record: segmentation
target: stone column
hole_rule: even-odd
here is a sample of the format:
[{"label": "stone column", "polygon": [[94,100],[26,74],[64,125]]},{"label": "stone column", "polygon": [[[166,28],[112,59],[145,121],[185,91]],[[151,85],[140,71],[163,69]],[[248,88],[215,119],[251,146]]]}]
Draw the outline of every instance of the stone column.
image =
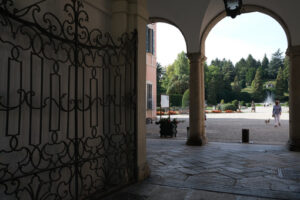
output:
[{"label": "stone column", "polygon": [[121,36],[121,34],[122,34],[128,31],[127,29],[128,23],[128,2],[125,0],[113,0],[112,3],[112,7],[111,28],[111,32],[115,39]]},{"label": "stone column", "polygon": [[150,170],[147,161],[146,154],[147,156],[146,147],[146,127],[145,123],[146,117],[146,26],[148,22],[148,18],[147,5],[146,0],[128,0],[128,23],[127,25],[128,31],[132,31],[136,29],[138,33],[138,40],[137,64],[138,65],[137,72],[137,132],[137,173],[139,181],[143,180],[150,175]]},{"label": "stone column", "polygon": [[190,61],[190,99],[189,114],[190,131],[189,137],[186,144],[189,145],[203,145],[207,143],[207,140],[205,132],[205,98],[204,75],[204,66],[205,56],[200,53],[188,53],[187,55]]},{"label": "stone column", "polygon": [[122,33],[127,32],[131,32],[137,30],[138,35],[137,54],[137,117],[136,115],[137,123],[137,163],[137,179],[140,181],[146,179],[150,174],[150,170],[147,162],[146,155],[146,127],[145,123],[146,115],[146,27],[148,20],[147,4],[146,0],[112,0],[112,35],[115,37],[119,37]]},{"label": "stone column", "polygon": [[289,113],[289,140],[288,144],[291,151],[300,151],[300,122],[299,124],[300,118],[300,65],[300,45],[296,46],[290,46],[287,51],[287,55],[289,56],[290,65],[290,69],[289,100],[289,108],[290,106]]}]

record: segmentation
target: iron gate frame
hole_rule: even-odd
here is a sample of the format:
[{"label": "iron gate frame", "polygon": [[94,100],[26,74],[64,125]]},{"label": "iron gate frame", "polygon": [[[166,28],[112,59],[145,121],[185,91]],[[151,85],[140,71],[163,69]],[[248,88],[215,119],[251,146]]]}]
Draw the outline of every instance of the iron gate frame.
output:
[{"label": "iron gate frame", "polygon": [[[118,40],[117,45],[109,34],[96,29],[89,30],[83,23],[89,20],[88,14],[83,8],[82,0],[72,0],[64,4],[64,10],[67,17],[62,21],[51,12],[41,13],[41,4],[48,0],[42,0],[18,10],[14,5],[13,0],[0,0],[0,26],[10,29],[10,33],[14,39],[19,31],[26,35],[25,28],[29,29],[27,34],[33,32],[37,34],[32,38],[29,34],[30,42],[29,48],[5,39],[0,36],[0,43],[12,46],[8,62],[7,91],[6,96],[0,92],[0,113],[6,112],[6,120],[5,137],[10,137],[8,149],[0,148],[0,187],[4,191],[3,195],[13,196],[17,199],[22,199],[19,195],[26,191],[32,199],[64,199],[69,197],[73,199],[92,198],[96,193],[98,197],[131,183],[137,181],[137,105],[137,32],[123,34]],[[128,163],[125,163],[125,172],[119,172],[126,177],[120,180],[127,182],[113,187],[90,191],[86,194],[81,194],[84,184],[81,175],[80,167],[82,163],[97,159],[96,157],[83,158],[80,151],[85,148],[79,145],[84,145],[79,135],[81,133],[79,125],[79,114],[90,109],[92,114],[92,104],[103,106],[103,134],[105,134],[104,126],[111,123],[109,118],[105,123],[105,107],[115,106],[126,109],[130,109],[130,122],[132,130],[124,133],[120,133],[120,125],[116,125],[115,131],[125,138],[125,150],[120,155],[125,152],[127,161],[133,161],[133,166],[128,167]],[[104,77],[103,81],[103,100],[97,96],[94,100],[90,94],[88,107],[84,107],[84,98],[80,99],[79,69],[89,66],[85,63],[80,63],[83,49],[90,51],[112,51],[117,55],[126,57],[127,61],[121,64],[125,68],[128,64],[134,70],[129,73],[134,76],[130,78],[130,92],[122,96],[120,87],[120,97],[108,94],[104,96]],[[31,137],[32,110],[38,110],[42,113],[44,108],[49,107],[49,133],[51,137],[48,144],[57,142],[59,136],[56,130],[51,130],[52,104],[58,108],[58,127],[61,123],[60,112],[69,113],[74,112],[74,138],[70,139],[70,146],[65,146],[67,152],[64,154],[69,154],[70,160],[63,165],[55,166],[52,156],[49,161],[51,168],[43,168],[38,165],[46,158],[43,154],[46,148],[46,144],[40,148],[36,145],[30,144],[30,148],[26,146],[19,147],[19,140],[22,108],[26,105],[30,111],[29,138]],[[69,45],[68,59],[66,63],[74,67],[74,99],[70,98],[71,94],[61,94],[61,81],[59,60],[52,59],[54,63],[50,75],[50,88],[53,77],[58,77],[59,92],[58,99],[52,97],[52,87],[49,97],[43,99],[43,71],[45,67],[41,61],[41,90],[40,105],[33,105],[34,96],[32,76],[32,66],[30,74],[30,90],[26,90],[23,86],[22,61],[19,61],[20,51],[31,51],[30,61],[32,65],[32,54],[40,57],[42,61],[51,59],[46,57],[42,39],[46,38],[55,47],[56,42],[60,43],[60,49],[64,44]],[[68,193],[58,194],[60,189],[56,189],[57,194],[53,193],[53,187],[57,187],[51,181],[47,191],[41,194],[42,188],[33,188],[34,182],[45,183],[41,174],[47,172],[50,180],[57,173],[55,167],[61,169],[66,166],[70,166],[70,170],[73,175],[68,183],[69,189]],[[20,85],[17,91],[19,98],[18,105],[10,106],[11,84],[11,61],[20,62]],[[8,168],[12,165],[1,160],[6,154],[21,153],[21,151],[27,152],[27,157],[17,163],[17,168],[13,174]],[[18,130],[16,134],[9,134],[9,123],[10,112],[18,110]],[[34,48],[36,38],[41,40],[40,53]],[[30,179],[28,187],[21,187],[24,176]],[[25,167],[24,160],[33,167],[29,172],[23,171]],[[91,81],[95,79],[96,70],[92,69],[90,83],[90,91],[92,87]],[[67,108],[63,108],[62,101],[68,95]],[[103,58],[103,62],[115,62],[114,58]],[[113,136],[109,136],[109,148],[113,140]],[[41,143],[42,131],[40,124],[40,132],[39,142]],[[38,163],[34,162],[35,156],[39,157]],[[94,128],[90,134],[96,134]],[[105,149],[105,140],[101,140]],[[0,132],[0,139],[5,134]],[[59,184],[66,183],[63,179]],[[121,73],[118,68],[115,73]],[[2,100],[6,98],[6,105]],[[41,118],[39,124],[44,123]],[[74,153],[70,148],[74,146]],[[44,20],[42,25],[40,17]],[[118,97],[120,104],[116,103]],[[115,157],[113,161],[119,161]],[[31,18],[32,22],[26,19]],[[69,74],[69,84],[71,75]],[[98,89],[98,79],[96,83]],[[38,13],[42,16],[37,17]],[[133,135],[129,135],[133,131]],[[105,155],[108,159],[109,155]]]}]

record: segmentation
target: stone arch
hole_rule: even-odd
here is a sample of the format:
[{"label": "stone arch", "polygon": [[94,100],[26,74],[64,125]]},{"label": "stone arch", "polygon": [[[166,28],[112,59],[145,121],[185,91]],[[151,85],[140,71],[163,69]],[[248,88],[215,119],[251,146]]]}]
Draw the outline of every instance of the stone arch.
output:
[{"label": "stone arch", "polygon": [[[281,17],[273,11],[267,8],[260,6],[255,5],[251,5],[247,4],[248,5],[243,5],[241,12],[244,13],[259,12],[267,15],[271,17],[277,21],[280,24],[284,31],[286,35],[287,39],[288,47],[290,47],[292,43],[291,42],[291,35],[287,25]],[[200,37],[200,49],[203,54],[205,54],[205,42],[208,35],[214,26],[219,22],[226,17],[226,13],[225,10],[224,10],[213,18],[208,24],[205,28],[203,32]]]},{"label": "stone arch", "polygon": [[155,23],[160,22],[169,24],[177,28],[180,32],[184,39],[186,46],[187,51],[188,49],[188,45],[186,37],[187,38],[186,36],[180,27],[175,23],[167,19],[160,17],[150,17],[149,20],[150,23]]}]

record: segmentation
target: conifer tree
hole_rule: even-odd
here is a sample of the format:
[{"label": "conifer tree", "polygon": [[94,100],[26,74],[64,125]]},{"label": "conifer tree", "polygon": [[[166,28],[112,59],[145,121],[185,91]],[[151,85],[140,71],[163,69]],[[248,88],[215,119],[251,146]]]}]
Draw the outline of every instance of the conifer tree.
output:
[{"label": "conifer tree", "polygon": [[263,84],[262,77],[262,69],[261,67],[257,69],[255,77],[252,83],[252,85],[253,97],[255,101],[262,101],[265,95],[264,94]]},{"label": "conifer tree", "polygon": [[285,86],[285,82],[283,78],[283,72],[282,68],[279,68],[276,80],[275,90],[275,94],[276,98],[277,99],[281,100],[284,99]]},{"label": "conifer tree", "polygon": [[239,93],[241,90],[241,88],[239,84],[239,80],[237,74],[234,79],[233,86],[232,84],[232,89],[235,93]]},{"label": "conifer tree", "polygon": [[261,64],[262,67],[263,79],[267,79],[268,77],[268,71],[269,61],[266,55],[267,54],[265,54]]},{"label": "conifer tree", "polygon": [[268,77],[272,79],[275,79],[277,77],[277,73],[280,67],[283,67],[283,62],[282,53],[279,48],[274,54],[273,52],[272,58],[269,64],[268,71]]}]

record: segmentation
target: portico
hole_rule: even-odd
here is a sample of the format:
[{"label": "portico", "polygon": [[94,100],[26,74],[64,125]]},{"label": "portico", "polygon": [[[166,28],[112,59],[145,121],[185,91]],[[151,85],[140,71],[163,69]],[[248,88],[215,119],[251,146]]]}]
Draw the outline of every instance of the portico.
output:
[{"label": "portico", "polygon": [[[276,151],[280,153],[272,161],[276,165],[257,163],[251,152],[245,154],[251,161],[248,166],[246,159],[236,163],[245,147],[241,145],[234,149],[227,145],[207,145],[202,148],[183,145],[201,146],[208,143],[205,132],[204,110],[205,100],[204,76],[205,40],[210,31],[225,15],[224,2],[220,0],[183,1],[179,0],[64,0],[33,0],[27,1],[9,0],[0,2],[0,67],[0,167],[0,199],[98,199],[129,184],[146,179],[150,173],[147,161],[147,149],[145,120],[146,100],[146,25],[152,22],[167,22],[173,24],[182,32],[187,44],[187,55],[190,60],[190,135],[187,141],[174,142],[165,144],[159,140],[152,149],[156,157],[165,152],[171,153],[168,165],[157,168],[164,175],[176,175],[175,187],[182,187],[181,182],[195,172],[198,177],[189,179],[186,183],[193,187],[202,181],[212,181],[212,186],[221,179],[229,190],[223,192],[233,191],[245,186],[241,181],[235,189],[235,181],[227,181],[233,171],[238,174],[240,170],[247,169],[250,175],[254,163],[261,179],[250,179],[254,186],[268,176],[267,184],[272,184],[291,171],[297,175],[299,167],[295,165],[295,154],[276,147],[264,146],[258,153],[262,162]],[[288,148],[293,151],[300,151],[300,25],[299,0],[281,1],[243,0],[242,13],[261,11],[277,20],[285,31],[288,42],[287,54],[290,59],[290,126]],[[269,198],[277,195],[276,188],[283,189],[290,198],[299,197],[299,180],[282,181],[282,185],[269,185],[270,193],[262,196]],[[252,188],[248,188],[243,195],[252,195]],[[217,171],[211,171],[219,161],[221,165]],[[281,169],[281,164],[289,160],[286,169]],[[201,190],[212,190],[203,183]],[[228,163],[237,164],[229,169]],[[243,181],[248,182],[249,177],[243,177]],[[293,187],[285,188],[286,182]],[[210,157],[209,152],[215,152],[214,156]],[[200,173],[212,175],[204,177]],[[235,157],[230,156],[234,150]],[[234,175],[233,179],[241,177]],[[198,168],[192,171],[191,167]]]},{"label": "portico", "polygon": [[[177,1],[174,2],[153,0],[148,2],[148,5],[150,21],[157,22],[168,22],[179,28],[184,36],[187,44],[187,56],[189,57],[191,66],[190,85],[190,95],[191,100],[190,109],[190,136],[187,141],[187,145],[203,145],[207,143],[204,125],[204,98],[205,90],[203,81],[204,77],[203,63],[205,56],[205,40],[211,29],[221,20],[226,16],[225,8],[223,1],[207,1],[184,3]],[[299,61],[300,27],[294,23],[295,19],[298,15],[295,9],[300,7],[300,3],[296,1],[292,1],[287,4],[281,1],[276,1],[271,4],[265,1],[245,0],[240,13],[261,12],[272,17],[281,25],[285,32],[288,42],[287,56],[289,54],[291,67],[290,72],[291,79],[290,84],[290,138],[288,144],[289,150],[299,150],[300,126],[296,121],[300,119],[300,99],[298,94],[300,90],[298,80],[300,73],[299,67],[300,63]]]}]

